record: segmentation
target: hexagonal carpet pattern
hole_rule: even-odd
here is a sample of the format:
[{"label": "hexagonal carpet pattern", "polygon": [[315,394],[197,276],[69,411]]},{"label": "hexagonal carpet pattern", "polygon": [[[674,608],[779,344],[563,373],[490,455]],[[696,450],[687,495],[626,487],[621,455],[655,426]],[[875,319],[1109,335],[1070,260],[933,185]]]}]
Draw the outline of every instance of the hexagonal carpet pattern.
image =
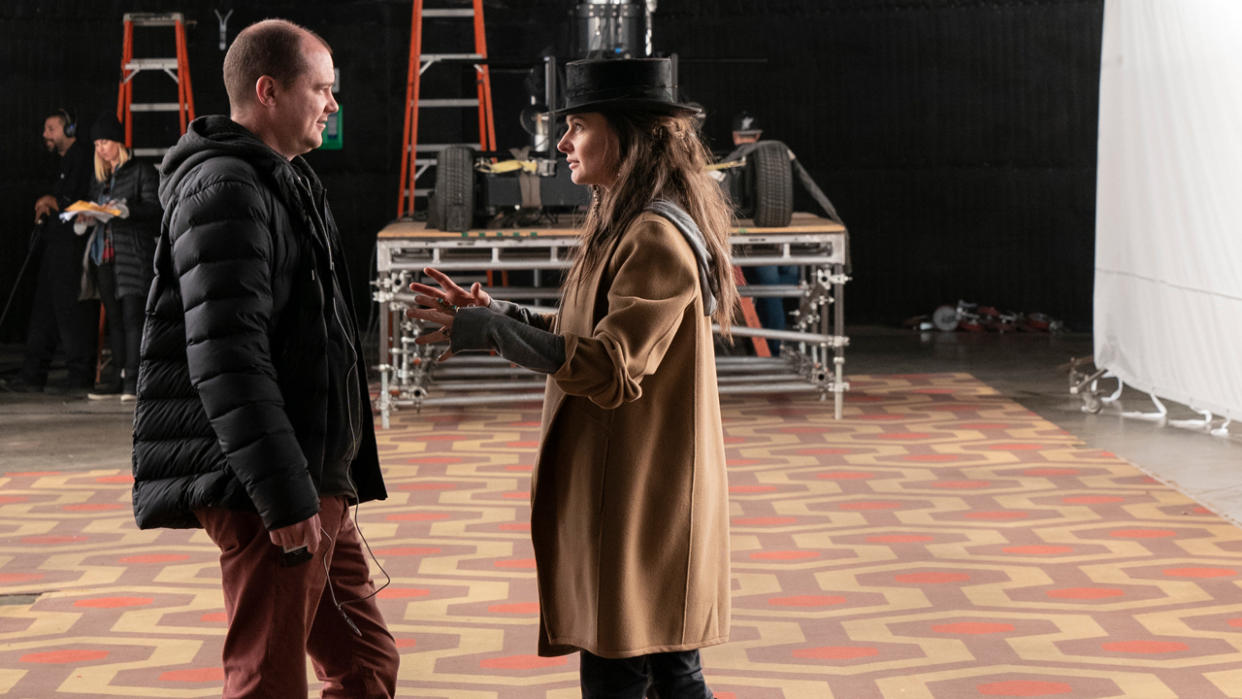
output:
[{"label": "hexagonal carpet pattern", "polygon": [[[917,697],[1242,697],[1242,531],[1109,453],[1094,450],[966,374],[854,376],[844,421],[833,421],[830,404],[808,398],[727,400],[724,407],[730,473],[734,609],[732,642],[703,652],[709,681],[721,699]],[[379,598],[402,653],[400,696],[475,699],[578,696],[576,657],[538,658],[533,654],[538,610],[528,524],[528,488],[538,429],[538,405],[398,412],[380,442],[391,498],[361,507],[360,526],[392,581]],[[60,472],[50,463],[47,471],[0,476],[0,694],[15,697],[218,697],[223,614],[214,547],[201,531],[137,531],[129,509],[129,474],[113,471]]]}]

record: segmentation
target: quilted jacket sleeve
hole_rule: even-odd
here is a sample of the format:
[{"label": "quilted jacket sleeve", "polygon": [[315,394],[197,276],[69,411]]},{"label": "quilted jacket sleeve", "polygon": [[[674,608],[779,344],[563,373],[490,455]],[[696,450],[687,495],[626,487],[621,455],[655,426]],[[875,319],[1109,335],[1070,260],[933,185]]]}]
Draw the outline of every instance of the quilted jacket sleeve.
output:
[{"label": "quilted jacket sleeve", "polygon": [[271,220],[270,201],[265,200],[251,178],[222,175],[184,193],[170,226],[173,266],[180,283],[185,320],[188,373],[231,469],[248,494],[268,530],[303,521],[318,512],[318,495],[287,414],[272,360],[269,333],[273,319],[272,277],[275,236],[265,222]]},{"label": "quilted jacket sleeve", "polygon": [[607,410],[641,397],[641,379],[657,370],[683,319],[687,307],[693,303],[699,288],[697,264],[689,246],[672,225],[653,216],[640,219],[623,235],[609,264],[612,281],[607,290],[607,311],[590,336],[566,335],[566,361],[552,377],[566,394],[584,396]]},{"label": "quilted jacket sleeve", "polygon": [[132,199],[127,199],[127,205],[130,211],[128,221],[145,224],[144,229],[154,236],[158,233],[158,222],[162,215],[162,209],[158,197],[158,185],[159,177],[153,166],[144,162],[136,163],[136,170],[134,176],[136,180]]}]

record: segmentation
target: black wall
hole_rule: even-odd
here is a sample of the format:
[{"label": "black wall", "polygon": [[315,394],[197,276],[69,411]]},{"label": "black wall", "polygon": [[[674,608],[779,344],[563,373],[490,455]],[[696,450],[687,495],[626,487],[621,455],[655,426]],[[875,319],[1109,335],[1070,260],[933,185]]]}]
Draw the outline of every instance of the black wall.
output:
[{"label": "black wall", "polygon": [[[1102,0],[662,0],[656,15],[655,49],[680,54],[684,95],[708,107],[707,134],[718,149],[727,149],[730,116],[743,107],[759,116],[769,137],[787,141],[835,204],[851,229],[855,279],[848,290],[850,322],[892,322],[962,298],[1017,310],[1045,312],[1089,328],[1094,230],[1095,155]],[[45,190],[54,162],[39,141],[43,115],[61,105],[89,121],[95,112],[115,110],[122,39],[121,15],[128,11],[181,11],[196,23],[187,32],[197,113],[226,112],[215,9],[234,9],[227,36],[266,16],[283,16],[315,29],[333,45],[341,78],[345,149],[307,156],[322,175],[349,243],[355,286],[364,299],[374,235],[396,212],[401,124],[409,43],[409,2],[311,0],[213,4],[156,0],[8,0],[0,5],[0,159],[0,293],[8,294],[25,253],[34,199]],[[487,0],[489,50],[493,56],[533,61],[544,50],[566,55],[570,41],[572,0]],[[520,75],[500,72],[493,78],[499,141],[504,148],[526,143],[516,121],[524,93]],[[171,30],[144,29],[136,37],[137,55],[172,55]],[[26,280],[0,338],[21,337],[30,288]],[[157,75],[136,96],[171,99],[170,81]],[[453,31],[447,25],[424,41],[452,43]]]}]

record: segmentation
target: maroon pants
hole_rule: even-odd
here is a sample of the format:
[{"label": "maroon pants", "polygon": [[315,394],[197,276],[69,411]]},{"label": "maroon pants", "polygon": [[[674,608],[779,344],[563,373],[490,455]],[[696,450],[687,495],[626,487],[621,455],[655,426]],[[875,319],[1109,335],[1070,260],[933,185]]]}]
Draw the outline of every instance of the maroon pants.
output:
[{"label": "maroon pants", "polygon": [[[272,543],[258,515],[209,507],[195,512],[200,522],[221,551],[220,560],[228,628],[222,653],[225,676],[224,698],[257,697],[307,697],[306,657],[309,653],[317,677],[324,682],[323,697],[373,698],[394,696],[399,657],[393,639],[373,598],[354,602],[374,592],[366,558],[347,504],[343,497],[321,497],[321,526],[327,533],[311,561],[292,567],[279,566],[280,549]],[[351,629],[334,603],[329,589],[361,632],[361,636]]]}]

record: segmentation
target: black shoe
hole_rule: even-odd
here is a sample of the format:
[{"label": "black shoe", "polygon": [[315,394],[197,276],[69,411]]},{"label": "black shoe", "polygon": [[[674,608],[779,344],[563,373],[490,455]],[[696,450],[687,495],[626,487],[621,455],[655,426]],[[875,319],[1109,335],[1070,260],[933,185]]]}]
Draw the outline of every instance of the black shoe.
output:
[{"label": "black shoe", "polygon": [[7,380],[0,379],[0,389],[10,392],[17,393],[39,393],[43,392],[45,388],[43,384],[37,384],[29,381],[21,375],[19,375],[11,379]]}]

